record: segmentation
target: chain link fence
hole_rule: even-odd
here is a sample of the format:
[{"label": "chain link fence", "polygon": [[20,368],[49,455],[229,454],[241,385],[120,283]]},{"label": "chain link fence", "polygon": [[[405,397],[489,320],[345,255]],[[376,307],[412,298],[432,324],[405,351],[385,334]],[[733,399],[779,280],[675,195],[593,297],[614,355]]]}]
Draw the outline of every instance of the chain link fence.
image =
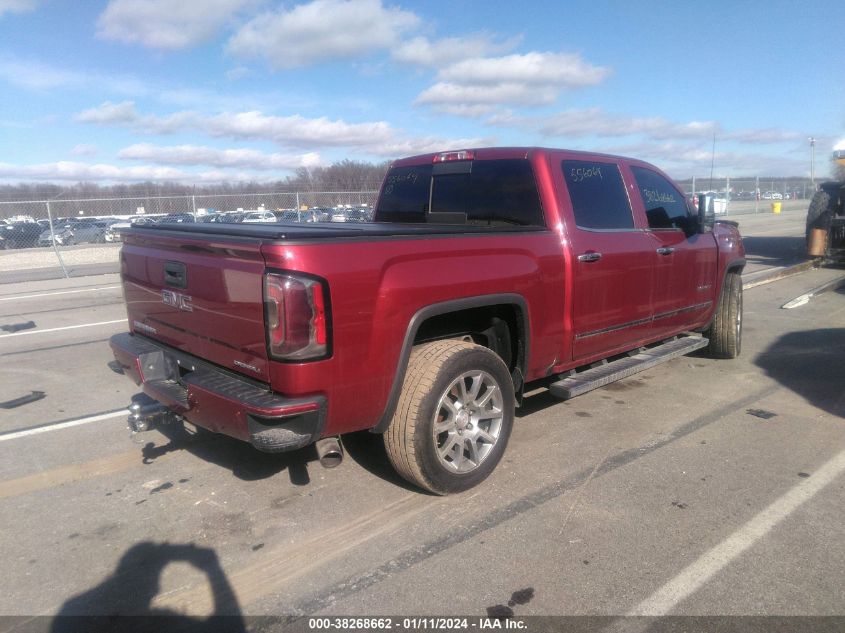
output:
[{"label": "chain link fence", "polygon": [[[36,201],[0,202],[0,281],[18,279],[9,273],[42,269],[45,276],[69,276],[117,270],[120,236],[119,228],[141,223],[197,222],[358,222],[371,220],[377,191],[330,191],[326,192],[282,192],[274,193],[130,197],[118,198],[57,199]],[[749,178],[695,178],[677,181],[686,194],[715,193],[715,209],[718,214],[735,215],[773,212],[776,207],[785,211],[806,209],[817,187],[810,179],[761,177]]]},{"label": "chain link fence", "polygon": [[63,276],[109,270],[117,266],[121,227],[147,223],[200,222],[248,223],[263,222],[362,222],[371,220],[377,191],[340,192],[308,192],[202,195],[159,197],[64,199],[0,202],[0,273],[37,269],[53,269]]},{"label": "chain link fence", "polygon": [[772,213],[774,205],[783,210],[806,209],[818,186],[810,178],[794,178],[772,177],[734,178],[726,177],[717,178],[701,177],[694,177],[689,179],[676,181],[687,194],[692,196],[702,193],[714,193],[716,200],[715,210],[720,214],[738,215],[758,213]]}]

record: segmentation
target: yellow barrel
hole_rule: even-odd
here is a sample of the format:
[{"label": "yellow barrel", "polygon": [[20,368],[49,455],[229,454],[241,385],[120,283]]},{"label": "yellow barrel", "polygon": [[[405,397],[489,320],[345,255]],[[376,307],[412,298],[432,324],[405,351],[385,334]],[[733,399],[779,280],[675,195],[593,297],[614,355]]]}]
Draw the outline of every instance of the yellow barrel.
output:
[{"label": "yellow barrel", "polygon": [[782,205],[781,201],[775,201],[771,203],[772,211],[775,214],[779,214],[781,213]]}]

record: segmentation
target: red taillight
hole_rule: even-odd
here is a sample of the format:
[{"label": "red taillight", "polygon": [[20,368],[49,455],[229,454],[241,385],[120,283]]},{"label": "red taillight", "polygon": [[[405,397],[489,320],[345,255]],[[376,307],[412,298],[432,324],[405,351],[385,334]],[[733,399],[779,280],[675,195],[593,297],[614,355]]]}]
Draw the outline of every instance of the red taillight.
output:
[{"label": "red taillight", "polygon": [[328,344],[325,286],[320,281],[292,274],[266,273],[264,279],[264,295],[268,348],[271,357],[281,360],[305,360],[326,356]]},{"label": "red taillight", "polygon": [[475,158],[474,151],[470,150],[464,150],[460,151],[446,152],[434,155],[433,163],[439,163],[455,161],[472,160]]}]

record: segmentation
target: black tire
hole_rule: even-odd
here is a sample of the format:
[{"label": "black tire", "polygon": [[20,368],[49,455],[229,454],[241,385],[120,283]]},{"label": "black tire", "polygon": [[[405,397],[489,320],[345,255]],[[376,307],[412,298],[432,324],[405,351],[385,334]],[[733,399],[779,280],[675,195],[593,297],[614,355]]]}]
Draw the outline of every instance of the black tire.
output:
[{"label": "black tire", "polygon": [[809,206],[806,221],[805,237],[808,245],[809,245],[810,234],[812,229],[829,229],[833,213],[831,206],[831,196],[823,190],[819,190],[814,195]]},{"label": "black tire", "polygon": [[727,274],[722,289],[713,322],[704,335],[710,340],[707,352],[712,358],[731,359],[738,357],[741,351],[743,301],[742,300],[742,280],[740,274],[732,272]]},{"label": "black tire", "polygon": [[[398,405],[384,438],[387,454],[397,473],[410,482],[424,489],[440,495],[464,491],[480,483],[493,471],[504,453],[513,425],[515,402],[513,382],[507,367],[497,355],[485,347],[457,340],[443,340],[416,346],[412,352]],[[454,428],[435,435],[435,421],[441,426],[450,424],[449,418],[439,417],[445,409],[444,400],[456,396],[462,382],[465,403],[458,406],[453,423]],[[472,403],[466,404],[467,386],[476,394]],[[492,406],[490,410],[478,408],[485,397]],[[475,388],[476,382],[469,374],[477,374],[479,387]],[[482,434],[491,439],[495,434],[495,440],[489,443]]]}]

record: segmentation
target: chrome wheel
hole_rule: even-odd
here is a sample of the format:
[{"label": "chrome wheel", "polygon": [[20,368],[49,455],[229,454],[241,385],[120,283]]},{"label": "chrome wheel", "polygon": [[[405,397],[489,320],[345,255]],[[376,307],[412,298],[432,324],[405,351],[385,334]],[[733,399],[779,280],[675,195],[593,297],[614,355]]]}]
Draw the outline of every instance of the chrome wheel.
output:
[{"label": "chrome wheel", "polygon": [[452,382],[440,398],[434,414],[433,433],[437,456],[441,464],[452,472],[467,473],[476,469],[489,455],[498,441],[503,427],[503,398],[499,383],[485,371],[470,371],[462,374]]}]

